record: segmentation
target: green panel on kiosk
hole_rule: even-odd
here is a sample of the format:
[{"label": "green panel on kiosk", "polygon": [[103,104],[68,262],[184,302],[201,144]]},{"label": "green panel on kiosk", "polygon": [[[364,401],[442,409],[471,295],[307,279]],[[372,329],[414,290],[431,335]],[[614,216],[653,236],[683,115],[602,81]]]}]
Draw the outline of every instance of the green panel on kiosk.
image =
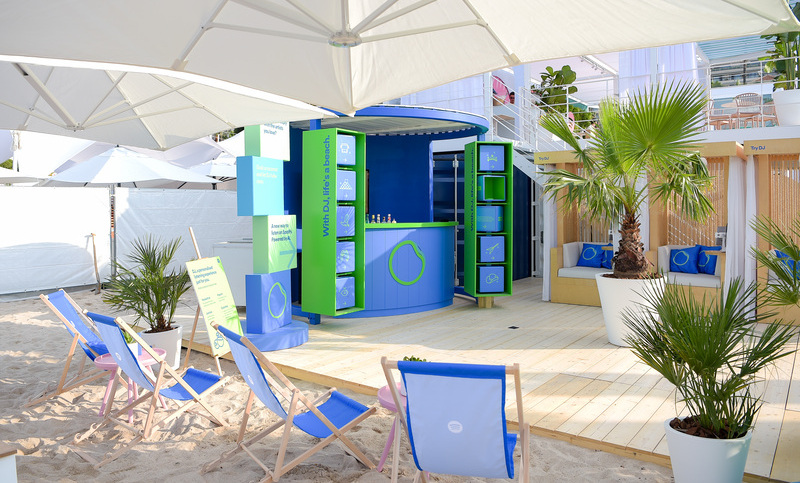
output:
[{"label": "green panel on kiosk", "polygon": [[297,263],[296,215],[270,215],[266,216],[252,216],[253,230],[253,274],[268,274],[296,268]]},{"label": "green panel on kiosk", "polygon": [[[513,238],[513,151],[511,143],[476,141],[465,145],[465,162],[464,201],[465,217],[464,256],[464,291],[475,297],[498,296],[507,296],[512,294],[513,259],[513,248],[511,242]],[[488,235],[504,235],[506,244],[504,257],[502,262],[489,261],[481,262],[479,238]],[[481,208],[481,213],[496,211],[498,206],[502,212],[502,220],[499,226],[492,227],[492,233],[479,230],[478,217],[478,206],[487,208]],[[487,293],[480,290],[482,281],[484,290],[488,290],[486,280],[481,280],[479,273],[490,274],[493,282],[501,273],[503,277],[502,283],[496,282],[503,291]],[[481,170],[481,155],[486,156],[491,153],[491,164],[484,160]],[[480,267],[501,267],[504,269],[486,268]]]},{"label": "green panel on kiosk", "polygon": [[284,213],[283,166],[282,160],[252,156],[237,157],[237,216],[262,216]]},{"label": "green panel on kiosk", "polygon": [[[364,306],[365,254],[364,240],[365,222],[365,194],[366,136],[362,133],[334,128],[303,132],[302,211],[302,247],[301,304],[304,312],[333,316],[363,310]],[[337,242],[344,241],[355,242],[354,269],[348,276],[354,277],[355,305],[337,310]],[[355,200],[337,201],[337,169],[355,173]],[[352,236],[337,237],[338,207],[353,207],[355,228]],[[352,154],[349,147],[351,138],[344,138],[346,143],[341,142],[340,136],[350,136],[355,139],[355,163],[351,165],[337,165],[340,145],[348,145],[348,154]]]}]

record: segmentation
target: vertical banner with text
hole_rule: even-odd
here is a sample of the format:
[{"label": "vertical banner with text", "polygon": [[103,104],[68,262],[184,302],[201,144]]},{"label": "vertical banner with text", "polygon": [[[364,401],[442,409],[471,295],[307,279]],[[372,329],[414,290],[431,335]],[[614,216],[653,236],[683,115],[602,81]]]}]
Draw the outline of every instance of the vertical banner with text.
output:
[{"label": "vertical banner with text", "polygon": [[229,284],[219,257],[210,257],[185,263],[204,318],[213,356],[219,356],[229,352],[229,347],[224,338],[217,330],[213,328],[213,324],[218,324],[238,334],[243,334],[237,310]]}]

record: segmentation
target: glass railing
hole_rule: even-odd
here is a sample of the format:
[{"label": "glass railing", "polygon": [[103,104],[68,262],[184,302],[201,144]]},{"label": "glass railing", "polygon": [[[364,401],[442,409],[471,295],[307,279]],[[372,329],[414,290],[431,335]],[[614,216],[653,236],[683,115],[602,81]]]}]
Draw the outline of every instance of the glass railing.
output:
[{"label": "glass railing", "polygon": [[[569,86],[562,86],[563,92],[548,96],[537,95],[535,86],[532,92],[516,92],[512,103],[508,98],[493,98],[493,134],[502,138],[516,140],[537,150],[563,149],[564,145],[538,126],[539,118],[546,112],[558,112],[564,115],[577,138],[591,138],[600,101],[604,98],[624,99],[655,82],[675,80],[691,80],[706,86],[709,99],[705,110],[703,129],[707,131],[770,127],[779,125],[773,98],[773,90],[778,74],[770,71],[766,61],[755,60],[708,65],[694,70],[667,72],[631,77],[610,77],[581,80]],[[570,96],[563,95],[569,87],[577,88]],[[798,58],[782,60],[794,61]]]}]

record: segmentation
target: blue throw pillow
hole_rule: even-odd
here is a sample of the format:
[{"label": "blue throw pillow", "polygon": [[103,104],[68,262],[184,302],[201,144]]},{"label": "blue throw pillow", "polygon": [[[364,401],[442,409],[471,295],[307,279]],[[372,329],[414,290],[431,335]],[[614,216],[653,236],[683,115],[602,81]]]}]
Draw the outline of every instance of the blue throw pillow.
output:
[{"label": "blue throw pillow", "polygon": [[789,257],[789,255],[781,251],[776,249],[775,252],[777,257],[783,261],[783,262],[789,269],[794,275],[795,279],[800,279],[800,273],[796,270],[795,261]]},{"label": "blue throw pillow", "polygon": [[[601,263],[601,268],[612,269],[612,259],[614,255],[614,250],[603,250],[603,257]],[[605,246],[609,247],[613,247],[613,243],[610,243]]]},{"label": "blue throw pillow", "polygon": [[577,266],[597,268],[601,268],[601,266],[603,255],[602,245],[594,244],[590,244],[583,244],[581,255],[577,263]]},{"label": "blue throw pillow", "polygon": [[694,274],[698,273],[698,257],[700,249],[699,246],[698,246],[679,249],[672,249],[670,252],[670,272],[677,272],[690,273]]},{"label": "blue throw pillow", "polygon": [[721,246],[710,246],[696,245],[700,249],[697,262],[698,272],[701,273],[713,275],[716,273],[716,268],[718,256],[716,255],[710,255],[705,252],[710,251],[717,251],[721,250]]}]

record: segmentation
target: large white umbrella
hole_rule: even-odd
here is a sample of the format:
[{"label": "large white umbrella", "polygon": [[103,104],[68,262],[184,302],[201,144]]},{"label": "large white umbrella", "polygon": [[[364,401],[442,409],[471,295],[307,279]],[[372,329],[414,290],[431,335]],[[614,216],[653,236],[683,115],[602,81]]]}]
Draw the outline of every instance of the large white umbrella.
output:
[{"label": "large white umbrella", "polygon": [[1,167],[0,168],[0,185],[4,184],[23,183],[28,183],[40,181],[40,178],[16,171]]},{"label": "large white umbrella", "polygon": [[143,154],[123,148],[116,147],[50,177],[43,185],[50,186],[112,186],[118,184],[125,184],[140,187],[155,187],[175,181],[186,183],[215,184],[217,180],[147,156]]},{"label": "large white umbrella", "polygon": [[332,117],[330,113],[301,102],[247,88],[183,73],[171,73],[145,68],[123,67],[115,65],[25,58],[0,55],[0,129],[25,130],[159,150],[171,148],[216,132],[242,126],[285,121]]},{"label": "large white umbrella", "polygon": [[193,172],[225,181],[233,179],[237,177],[236,170],[236,159],[234,156],[227,154],[223,154],[214,159],[189,167],[188,170]]},{"label": "large white umbrella", "polygon": [[49,0],[4,1],[0,21],[0,53],[144,65],[210,76],[348,113],[368,106],[479,73],[532,61],[800,29],[785,0],[340,0],[141,0],[134,2],[95,0],[56,2]]}]

